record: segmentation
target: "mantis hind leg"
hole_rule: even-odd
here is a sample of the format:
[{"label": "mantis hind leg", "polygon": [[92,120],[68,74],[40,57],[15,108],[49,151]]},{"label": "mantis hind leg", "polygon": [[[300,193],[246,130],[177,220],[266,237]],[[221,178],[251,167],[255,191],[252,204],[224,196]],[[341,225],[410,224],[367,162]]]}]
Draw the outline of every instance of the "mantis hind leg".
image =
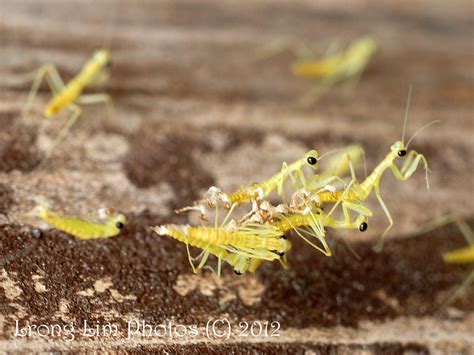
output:
[{"label": "mantis hind leg", "polygon": [[[306,229],[299,228],[294,225],[287,217],[283,216],[282,217],[290,226],[293,231],[307,243],[320,252],[327,256],[331,256],[331,251],[325,240],[325,233],[324,228],[315,217],[311,211],[311,222],[309,228],[311,228],[312,232]],[[315,244],[303,235],[303,233],[299,231],[301,230],[310,235],[316,238],[320,241],[323,246],[323,248]]]},{"label": "mantis hind leg", "polygon": [[90,105],[100,103],[105,103],[107,108],[107,112],[109,120],[112,120],[113,117],[115,117],[115,110],[112,99],[111,99],[110,95],[109,95],[105,93],[98,93],[96,94],[92,94],[82,95],[78,98],[77,102],[84,105]]},{"label": "mantis hind leg", "polygon": [[333,89],[338,82],[339,78],[336,76],[330,75],[322,79],[315,83],[313,88],[306,92],[303,96],[299,101],[299,103],[303,108],[307,108],[317,102],[321,97],[325,95]]},{"label": "mantis hind leg", "polygon": [[471,228],[466,222],[462,221],[457,221],[458,227],[464,236],[467,242],[472,246],[474,246],[474,234]]},{"label": "mantis hind leg", "polygon": [[220,258],[218,258],[217,267],[217,278],[220,279],[222,266],[222,259]]},{"label": "mantis hind leg", "polygon": [[287,255],[286,254],[281,258],[279,260],[280,264],[282,265],[283,269],[287,270],[289,268],[289,264],[287,259]]},{"label": "mantis hind leg", "polygon": [[198,271],[195,266],[194,264],[193,257],[191,256],[188,243],[185,243],[186,247],[187,254],[189,263],[193,271],[193,273],[197,273]]},{"label": "mantis hind leg", "polygon": [[323,247],[318,246],[312,242],[307,238],[298,230],[300,228],[294,228],[295,232],[306,242],[314,248],[319,251],[323,254],[328,257],[332,255],[332,253],[324,237],[320,236],[319,236],[315,233],[308,230],[304,230],[304,232],[308,234],[317,238],[320,242]]},{"label": "mantis hind leg", "polygon": [[207,260],[210,253],[210,251],[207,251],[204,260],[203,259],[204,262],[201,261],[202,265],[200,264],[201,267],[198,266],[198,271],[200,271],[202,269],[207,269],[211,271],[215,278],[216,279],[214,279],[216,283],[220,284],[220,280],[222,264],[222,258],[220,257],[218,257],[217,268],[217,273],[212,267],[208,265],[204,265]]},{"label": "mantis hind leg", "polygon": [[267,60],[284,52],[289,51],[297,57],[300,58],[311,58],[313,55],[313,51],[302,41],[290,38],[281,38],[271,42],[262,49],[258,51],[257,55],[256,60]]},{"label": "mantis hind leg", "polygon": [[[464,221],[456,220],[456,223],[461,232],[470,246],[460,249],[455,250],[444,254],[443,258],[445,262],[461,264],[466,263],[470,263],[474,262],[474,234],[472,230],[468,224]],[[474,281],[474,269],[467,277],[455,292],[445,301],[445,305],[449,305],[462,296],[465,291]]]},{"label": "mantis hind leg", "polygon": [[461,220],[454,220],[457,226],[463,235],[469,245],[465,247],[458,249],[453,250],[443,254],[443,259],[446,263],[455,264],[465,264],[474,262],[474,234],[470,226],[465,222]]},{"label": "mantis hind leg", "polygon": [[57,70],[53,64],[47,64],[49,65],[42,66],[37,72],[32,86],[30,90],[24,110],[21,116],[26,117],[30,113],[34,100],[37,94],[43,78],[46,78],[53,95],[57,94],[63,90],[65,86]]},{"label": "mantis hind leg", "polygon": [[288,175],[292,181],[293,183],[295,180],[291,172],[290,170],[289,172],[288,166],[286,162],[283,162],[281,171],[280,172],[280,178],[277,183],[277,193],[280,197],[282,195],[283,191],[283,185],[286,179],[285,175],[286,175],[288,171]]},{"label": "mantis hind leg", "polygon": [[[225,216],[222,222],[219,227],[219,228],[223,228],[226,224],[230,216],[232,215],[233,211],[237,205],[238,204],[233,203],[228,211]],[[216,211],[215,226],[216,230],[218,227],[218,207],[216,204]]]},{"label": "mantis hind leg", "polygon": [[387,217],[389,221],[389,225],[388,226],[383,233],[377,244],[374,248],[374,251],[379,252],[382,250],[384,241],[386,235],[393,225],[394,223],[392,218],[389,212],[387,207],[384,202],[381,196],[379,184],[379,182],[377,182],[374,187],[376,196],[378,201],[380,205]]},{"label": "mantis hind leg", "polygon": [[209,250],[205,250],[202,255],[201,258],[201,260],[197,267],[194,269],[193,267],[193,271],[196,273],[200,271],[204,266],[209,258],[210,252]]},{"label": "mantis hind leg", "polygon": [[330,87],[328,86],[322,86],[319,84],[315,84],[312,88],[307,91],[298,101],[298,104],[303,108],[307,108],[314,104],[323,96],[328,92],[330,91]]},{"label": "mantis hind leg", "polygon": [[51,146],[47,151],[45,155],[40,164],[41,166],[49,159],[53,152],[60,143],[65,139],[69,132],[72,127],[76,122],[81,113],[81,109],[76,105],[72,104],[68,108],[72,113],[70,117],[67,121],[54,140]]},{"label": "mantis hind leg", "polygon": [[444,306],[448,306],[461,297],[462,297],[465,292],[470,286],[474,281],[474,270],[470,272],[470,273],[463,282],[451,296],[444,302]]},{"label": "mantis hind leg", "polygon": [[355,89],[359,83],[361,79],[365,67],[355,73],[352,74],[344,80],[344,83],[342,84],[342,88],[347,94],[351,94]]},{"label": "mantis hind leg", "polygon": [[319,240],[323,248],[317,245],[312,242],[301,233],[299,228],[293,226],[291,222],[287,219],[290,224],[292,228],[297,234],[300,237],[306,242],[314,248],[322,253],[327,256],[331,256],[332,254],[330,249],[325,239],[325,232],[324,228],[321,224],[316,218],[311,211],[311,220],[310,227],[312,231],[305,229],[301,229],[303,231]]},{"label": "mantis hind leg", "polygon": [[354,184],[358,184],[356,178],[351,165],[352,179],[342,194],[340,198],[335,204],[328,214],[329,217],[335,210],[340,203],[343,211],[344,219],[344,224],[349,226],[353,225],[357,222],[351,220],[349,210],[359,213],[359,215],[363,215],[368,217],[372,217],[372,211],[361,203],[352,202],[345,199],[346,195],[350,193],[354,194],[359,195],[358,188],[359,185],[352,187]]}]

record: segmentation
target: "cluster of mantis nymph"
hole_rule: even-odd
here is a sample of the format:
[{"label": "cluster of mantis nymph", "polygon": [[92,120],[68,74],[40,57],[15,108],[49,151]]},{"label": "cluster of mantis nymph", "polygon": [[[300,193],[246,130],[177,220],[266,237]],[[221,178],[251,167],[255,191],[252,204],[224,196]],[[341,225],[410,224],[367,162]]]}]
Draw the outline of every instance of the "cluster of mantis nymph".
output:
[{"label": "cluster of mantis nymph", "polygon": [[[400,182],[409,179],[421,163],[428,173],[428,163],[424,156],[414,150],[409,150],[408,145],[401,140],[391,145],[390,150],[386,156],[363,181],[359,181],[354,171],[354,162],[359,160],[363,155],[362,147],[355,145],[342,149],[331,161],[327,170],[318,173],[319,164],[324,155],[320,156],[317,150],[310,150],[304,156],[289,164],[283,163],[282,170],[261,183],[243,186],[233,192],[226,193],[214,185],[204,194],[203,198],[192,206],[184,207],[176,212],[197,211],[204,222],[209,209],[216,210],[213,226],[165,225],[152,228],[159,236],[167,235],[185,244],[188,250],[189,260],[195,273],[206,266],[209,256],[214,255],[217,259],[217,275],[220,275],[222,262],[230,264],[236,273],[255,272],[264,261],[278,261],[287,268],[286,256],[292,245],[287,235],[295,234],[319,252],[328,257],[332,255],[326,239],[326,229],[358,230],[363,233],[368,227],[368,220],[374,214],[365,204],[373,190],[389,222],[376,248],[381,249],[383,239],[393,224],[393,220],[381,196],[380,187],[382,176],[389,169]],[[230,218],[235,209],[248,206],[248,211],[239,220]],[[280,204],[270,203],[269,196],[274,192],[282,198]],[[194,259],[189,252],[189,246],[200,248],[202,252]],[[228,210],[222,222],[217,221],[218,208]],[[290,195],[288,202],[284,202],[285,185],[289,185]],[[340,219],[334,217],[334,213],[339,207],[343,211]],[[401,169],[394,162],[399,159],[405,159]],[[346,175],[350,175],[349,182]]]},{"label": "cluster of mantis nymph", "polygon": [[[408,103],[403,128],[402,140],[392,143],[385,158],[360,182],[353,167],[363,156],[363,149],[357,145],[344,148],[332,157],[328,154],[319,155],[318,150],[311,150],[290,164],[283,163],[282,170],[263,182],[242,186],[231,193],[214,186],[210,187],[201,199],[192,206],[183,207],[178,213],[198,211],[201,221],[201,226],[167,224],[153,227],[153,232],[160,236],[169,236],[185,244],[193,271],[197,272],[207,266],[210,255],[217,258],[217,275],[221,274],[222,263],[229,264],[237,274],[256,271],[264,262],[278,261],[287,268],[287,255],[292,245],[289,237],[295,235],[328,258],[332,254],[327,242],[327,230],[338,229],[365,231],[368,227],[368,221],[374,214],[365,204],[373,192],[388,220],[388,225],[376,247],[380,250],[385,236],[394,223],[380,192],[381,178],[388,169],[400,182],[409,179],[421,164],[425,170],[428,189],[428,163],[423,155],[409,148],[411,141],[425,126],[418,130],[406,144],[404,140],[408,108]],[[110,52],[106,49],[98,49],[75,77],[65,85],[54,66],[46,65],[39,69],[29,95],[25,113],[29,114],[42,80],[46,78],[53,95],[42,112],[46,118],[55,117],[63,111],[69,111],[71,115],[45,155],[43,163],[50,157],[54,149],[62,142],[81,113],[79,105],[102,102],[107,104],[109,116],[114,114],[111,98],[105,93],[84,95],[83,91],[89,86],[103,81],[108,77],[107,69],[110,64]],[[96,221],[52,211],[42,199],[38,199],[34,214],[50,225],[81,239],[109,238],[119,235],[126,224],[126,216],[111,209],[101,209]],[[352,73],[359,74],[376,46],[370,38],[365,38],[351,46],[346,53],[315,65],[301,63],[294,65],[295,74],[319,76],[329,73],[336,78],[340,77],[336,69],[345,63],[345,75]],[[453,251],[443,256],[447,263],[468,263],[474,261],[474,244],[465,248]],[[320,163],[323,158],[332,159],[328,169],[319,172]],[[191,257],[189,246],[198,248],[202,250],[197,257]],[[248,208],[240,218],[233,218],[234,210]],[[271,203],[270,197],[274,193],[280,198],[281,203]],[[214,214],[214,223],[206,223],[210,209]],[[356,54],[362,55],[367,60],[350,60]],[[219,210],[225,210],[225,217],[220,221]],[[397,164],[398,160],[403,160],[400,169]]]}]

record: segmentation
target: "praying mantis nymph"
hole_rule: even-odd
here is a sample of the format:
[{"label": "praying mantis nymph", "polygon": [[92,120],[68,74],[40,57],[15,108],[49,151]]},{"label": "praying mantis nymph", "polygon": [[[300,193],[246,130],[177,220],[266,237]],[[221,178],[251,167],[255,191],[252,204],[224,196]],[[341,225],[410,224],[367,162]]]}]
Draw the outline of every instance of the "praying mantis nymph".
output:
[{"label": "praying mantis nymph", "polygon": [[[271,226],[264,227],[257,230],[253,230],[249,227],[232,230],[226,230],[222,228],[198,227],[192,227],[185,225],[161,225],[151,229],[160,236],[167,235],[181,242],[185,243],[188,255],[188,259],[192,268],[195,273],[199,271],[205,264],[211,254],[218,257],[218,270],[217,275],[220,276],[221,262],[223,260],[233,266],[236,273],[242,273],[248,270],[249,266],[247,260],[253,259],[272,260],[280,259],[291,247],[291,243],[283,236],[279,235],[277,229]],[[200,256],[201,261],[197,268],[195,266],[189,251],[189,245],[200,248],[203,250]]]},{"label": "praying mantis nymph", "polygon": [[[168,235],[186,244],[203,249],[200,257],[201,263],[195,268],[188,250],[188,258],[195,272],[199,271],[207,261],[210,254],[217,256],[219,261],[218,268],[218,275],[220,275],[220,262],[224,261],[232,266],[236,274],[241,274],[247,272],[255,272],[263,261],[279,260],[283,267],[287,268],[286,253],[291,247],[291,243],[283,235],[292,229],[309,244],[327,256],[331,256],[331,252],[325,240],[324,226],[339,229],[358,229],[364,232],[367,228],[367,218],[360,214],[354,222],[338,221],[321,210],[304,214],[277,215],[274,222],[266,223],[260,223],[241,221],[242,225],[240,225],[233,230],[227,230],[216,228],[167,225],[153,228],[158,235]],[[304,234],[316,237],[322,244],[322,248],[308,239]]]},{"label": "praying mantis nymph", "polygon": [[168,235],[178,240],[201,248],[207,244],[221,245],[248,251],[255,256],[268,260],[274,260],[285,253],[291,248],[291,244],[279,233],[278,229],[270,225],[255,229],[251,226],[239,227],[233,230],[227,230],[223,228],[201,227],[193,227],[186,225],[174,225],[168,224],[152,229],[159,235]]},{"label": "praying mantis nymph", "polygon": [[315,170],[317,166],[319,155],[316,150],[310,150],[302,157],[290,164],[283,163],[281,171],[263,182],[247,186],[243,186],[232,193],[228,194],[224,192],[220,189],[214,186],[207,191],[202,200],[197,203],[193,206],[186,207],[176,210],[177,213],[193,210],[197,210],[201,213],[201,217],[205,220],[206,205],[210,207],[214,207],[220,202],[224,202],[226,208],[231,209],[236,206],[249,202],[256,199],[261,200],[268,196],[272,192],[276,189],[278,194],[281,195],[283,191],[283,186],[288,177],[295,181],[294,173],[298,176],[303,184],[305,180],[303,169],[306,165]]},{"label": "praying mantis nymph", "polygon": [[345,82],[351,83],[353,87],[359,80],[371,59],[377,50],[377,43],[371,36],[364,36],[352,42],[346,50],[334,54],[330,54],[321,59],[315,60],[302,59],[291,65],[292,73],[296,76],[317,81],[316,85],[304,95],[300,100],[301,104],[305,106],[310,105],[326,92],[338,83]]},{"label": "praying mantis nymph", "polygon": [[[382,235],[376,249],[380,251],[383,245],[384,238],[394,223],[392,218],[381,196],[380,189],[380,181],[382,176],[387,169],[391,170],[395,178],[401,181],[404,181],[411,177],[421,162],[424,165],[425,173],[426,186],[429,190],[428,171],[428,163],[425,156],[413,150],[408,150],[409,145],[418,133],[432,124],[439,121],[433,121],[417,130],[405,145],[404,141],[405,131],[411,94],[411,88],[410,86],[405,114],[402,137],[401,141],[397,141],[390,146],[390,151],[382,161],[367,177],[362,183],[358,183],[353,170],[351,168],[352,180],[352,186],[346,191],[339,191],[333,192],[327,191],[315,192],[311,199],[321,204],[341,201],[341,206],[347,219],[350,210],[370,216],[371,212],[360,202],[366,201],[369,197],[372,191],[375,190],[375,194],[378,201],[389,221],[389,224]],[[394,162],[400,158],[406,159],[401,169]],[[307,184],[311,188],[311,181]]]},{"label": "praying mantis nymph", "polygon": [[254,184],[250,186],[244,186],[232,193],[227,195],[227,197],[230,202],[238,205],[247,202],[252,199],[262,199],[268,196],[273,191],[277,188],[277,194],[281,195],[283,191],[283,184],[289,177],[294,181],[293,173],[296,173],[301,180],[304,180],[304,175],[303,170],[304,166],[308,166],[315,170],[317,166],[319,153],[315,150],[311,150],[305,154],[305,156],[288,165],[284,162],[281,171],[270,178],[260,183]]},{"label": "praying mantis nymph", "polygon": [[[455,221],[465,238],[469,245],[465,247],[456,249],[443,254],[443,259],[445,263],[452,264],[474,264],[474,234],[471,228],[467,223],[462,221],[456,218]],[[466,278],[462,284],[456,291],[444,304],[450,304],[460,296],[470,285],[474,280],[474,270],[472,270]]]},{"label": "praying mantis nymph", "polygon": [[106,217],[104,223],[92,222],[73,216],[64,215],[54,212],[44,205],[40,204],[35,209],[35,214],[44,221],[55,228],[70,234],[80,239],[86,240],[91,239],[109,238],[118,235],[124,227],[126,222],[126,217],[122,214],[117,213],[112,210],[105,211]]},{"label": "praying mantis nymph", "polygon": [[[332,254],[326,241],[326,233],[325,228],[340,229],[347,229],[345,230],[357,229],[362,232],[366,231],[368,227],[367,220],[367,216],[361,214],[353,221],[346,219],[339,221],[330,215],[337,206],[337,203],[331,212],[325,213],[319,206],[312,206],[306,211],[297,213],[291,212],[291,206],[288,213],[275,213],[268,222],[260,221],[263,223],[252,223],[252,229],[257,230],[266,223],[270,224],[278,229],[279,233],[283,235],[292,230],[307,243],[322,253],[327,256],[331,256]],[[305,235],[314,237],[321,243],[322,248],[311,241]]]},{"label": "praying mantis nymph", "polygon": [[53,95],[43,110],[43,115],[47,118],[51,118],[66,110],[70,111],[71,115],[53,142],[51,148],[47,151],[43,161],[47,160],[54,150],[65,138],[81,113],[80,104],[93,104],[103,102],[107,105],[109,116],[113,116],[114,111],[111,99],[109,95],[105,93],[101,93],[82,95],[85,88],[104,81],[108,78],[107,68],[111,63],[109,50],[105,49],[97,49],[83,67],[81,71],[70,81],[66,85],[62,80],[55,66],[51,64],[45,65],[38,69],[36,76],[28,97],[24,113],[25,117],[31,111],[33,103],[43,78],[46,78]]},{"label": "praying mantis nymph", "polygon": [[446,253],[443,255],[443,259],[446,263],[455,264],[461,264],[474,263],[474,244],[463,248],[456,249]]},{"label": "praying mantis nymph", "polygon": [[318,186],[312,186],[313,189],[319,188],[335,179],[333,177],[338,177],[342,179],[349,177],[351,170],[355,167],[362,161],[364,162],[364,170],[365,168],[365,153],[363,147],[358,144],[352,144],[341,149],[337,149],[331,152],[326,152],[321,158],[329,154],[333,154],[326,165],[328,166],[316,176],[310,178],[313,184]]},{"label": "praying mantis nymph", "polygon": [[292,71],[294,75],[312,79],[321,79],[328,83],[334,83],[346,79],[360,76],[377,49],[377,43],[371,36],[364,36],[352,42],[346,50],[326,57],[319,60],[305,60],[296,62],[292,66]]},{"label": "praying mantis nymph", "polygon": [[[393,224],[393,220],[381,196],[380,189],[380,180],[385,171],[390,168],[397,179],[403,181],[407,180],[416,170],[419,163],[423,162],[426,172],[426,177],[427,187],[429,190],[429,185],[427,176],[428,170],[428,164],[426,158],[421,154],[413,150],[407,152],[407,146],[401,141],[397,141],[390,147],[390,151],[385,158],[361,184],[356,184],[347,191],[344,197],[343,197],[344,191],[338,191],[334,192],[326,191],[320,192],[315,194],[316,199],[323,203],[336,202],[343,198],[341,203],[343,209],[346,215],[348,209],[365,214],[369,213],[359,202],[367,200],[373,190],[375,190],[375,194],[379,202],[389,221],[389,225],[386,229],[383,235],[384,237]],[[407,155],[406,161],[400,170],[394,162],[394,161],[399,158]]]},{"label": "praying mantis nymph", "polygon": [[474,263],[474,234],[471,228],[467,223],[462,221],[458,218],[456,218],[455,221],[458,227],[461,231],[469,245],[465,247],[456,249],[443,254],[443,259],[446,263],[455,264],[461,264]]},{"label": "praying mantis nymph", "polygon": [[[299,237],[326,256],[331,256],[332,254],[330,249],[326,242],[324,228],[328,227],[336,229],[357,229],[362,232],[368,229],[367,217],[360,214],[354,222],[338,221],[320,210],[306,214],[298,214],[280,215],[275,217],[275,221],[270,222],[271,225],[277,228],[282,235],[292,230],[296,232]],[[254,258],[236,253],[227,256],[223,259],[232,265],[236,273],[240,274],[247,271],[251,272],[255,272],[266,259],[260,258]],[[314,243],[305,236],[305,234],[315,237],[320,241],[322,248]],[[250,228],[254,231],[266,225],[253,223]],[[287,268],[286,254],[279,259],[283,267]]]}]

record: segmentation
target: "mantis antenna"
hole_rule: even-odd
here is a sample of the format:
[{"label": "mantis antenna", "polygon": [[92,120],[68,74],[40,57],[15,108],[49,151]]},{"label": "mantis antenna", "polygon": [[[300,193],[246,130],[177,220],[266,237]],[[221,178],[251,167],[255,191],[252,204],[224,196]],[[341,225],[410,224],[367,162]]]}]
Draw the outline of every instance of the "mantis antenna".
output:
[{"label": "mantis antenna", "polygon": [[404,121],[403,125],[402,136],[401,141],[404,142],[406,130],[407,123],[409,110],[411,98],[412,90],[412,84],[410,84],[408,90],[407,102],[405,110]]}]

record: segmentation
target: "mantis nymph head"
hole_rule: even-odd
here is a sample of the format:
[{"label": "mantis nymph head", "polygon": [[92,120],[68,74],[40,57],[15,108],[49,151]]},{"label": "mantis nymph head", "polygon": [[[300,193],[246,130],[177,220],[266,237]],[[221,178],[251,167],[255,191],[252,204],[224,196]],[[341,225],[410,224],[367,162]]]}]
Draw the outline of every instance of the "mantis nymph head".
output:
[{"label": "mantis nymph head", "polygon": [[290,250],[292,246],[288,239],[287,241],[287,239],[285,235],[281,236],[279,240],[280,242],[280,246],[278,250],[276,250],[276,253],[281,256],[283,256]]},{"label": "mantis nymph head", "polygon": [[234,266],[234,273],[237,275],[241,275],[243,274],[249,269],[250,259],[246,257],[236,256],[236,260],[237,260],[236,264]]},{"label": "mantis nymph head", "polygon": [[117,214],[117,215],[110,217],[110,218],[107,222],[107,223],[109,226],[113,226],[119,230],[123,229],[126,223],[126,217],[122,214]]},{"label": "mantis nymph head", "polygon": [[353,43],[349,50],[350,51],[357,54],[357,55],[365,57],[369,57],[376,52],[377,48],[377,44],[376,42],[372,37],[368,36],[364,36]]},{"label": "mantis nymph head", "polygon": [[394,153],[399,157],[404,157],[407,153],[407,151],[405,145],[402,141],[397,141],[392,145],[390,149]]},{"label": "mantis nymph head", "polygon": [[359,225],[359,231],[363,232],[367,230],[368,226],[367,222],[368,220],[367,216],[365,216],[361,214],[361,215],[358,216],[356,220],[356,225]]},{"label": "mantis nymph head", "polygon": [[101,66],[106,66],[110,65],[111,61],[111,58],[110,51],[106,49],[100,48],[94,51],[92,56],[94,61]]},{"label": "mantis nymph head", "polygon": [[306,153],[304,158],[306,163],[313,169],[315,170],[317,166],[319,155],[317,151],[318,150],[310,150],[310,151]]}]

